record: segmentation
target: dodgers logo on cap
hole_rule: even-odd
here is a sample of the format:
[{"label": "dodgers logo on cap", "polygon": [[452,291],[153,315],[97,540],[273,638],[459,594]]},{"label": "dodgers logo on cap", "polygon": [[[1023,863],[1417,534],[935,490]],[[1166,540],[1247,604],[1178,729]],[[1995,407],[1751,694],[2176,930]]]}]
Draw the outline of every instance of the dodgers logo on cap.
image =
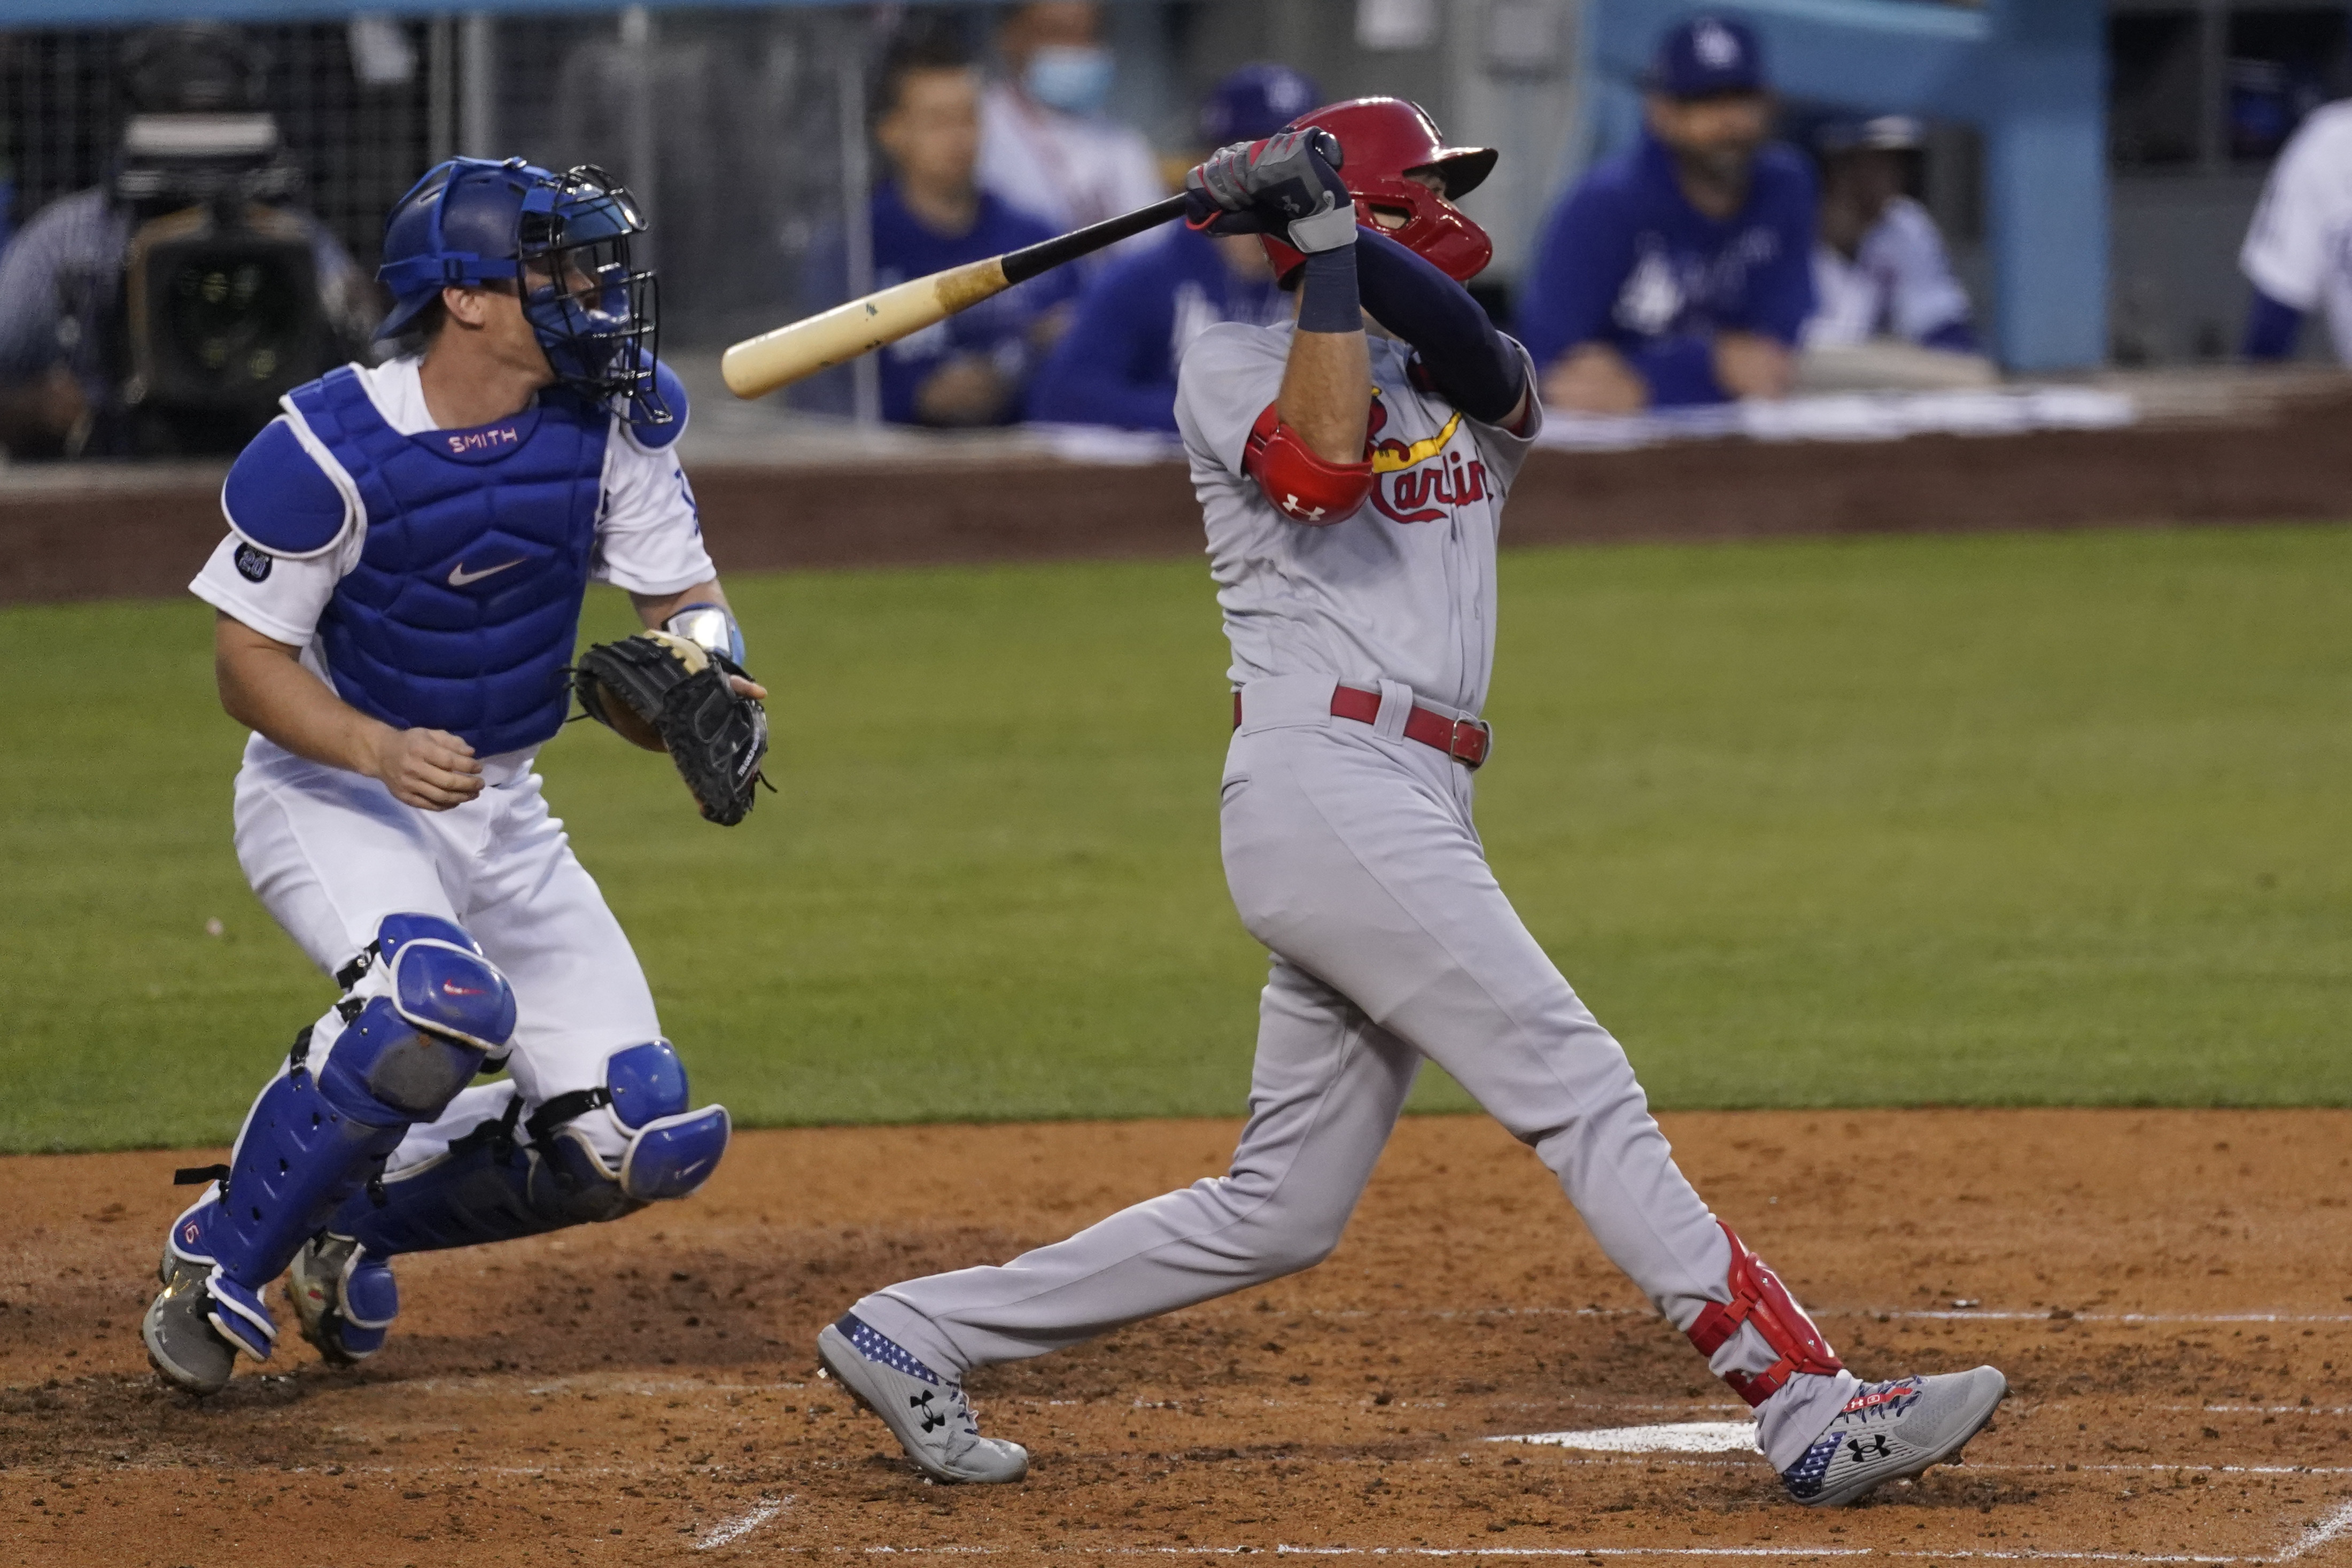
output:
[{"label": "dodgers logo on cap", "polygon": [[1693,53],[1700,64],[1711,69],[1720,71],[1732,69],[1740,63],[1743,53],[1739,39],[1717,18],[1705,18],[1695,25],[1693,34]]}]

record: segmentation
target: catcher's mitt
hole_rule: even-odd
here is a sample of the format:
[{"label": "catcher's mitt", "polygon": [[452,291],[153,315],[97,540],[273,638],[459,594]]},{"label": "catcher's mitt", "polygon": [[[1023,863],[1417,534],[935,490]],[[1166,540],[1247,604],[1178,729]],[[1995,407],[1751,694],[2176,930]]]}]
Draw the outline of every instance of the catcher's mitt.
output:
[{"label": "catcher's mitt", "polygon": [[586,714],[646,749],[667,752],[708,820],[728,826],[740,822],[751,810],[769,742],[764,705],[734,690],[728,678],[745,674],[731,659],[667,632],[650,631],[586,649],[572,670],[575,691]]}]

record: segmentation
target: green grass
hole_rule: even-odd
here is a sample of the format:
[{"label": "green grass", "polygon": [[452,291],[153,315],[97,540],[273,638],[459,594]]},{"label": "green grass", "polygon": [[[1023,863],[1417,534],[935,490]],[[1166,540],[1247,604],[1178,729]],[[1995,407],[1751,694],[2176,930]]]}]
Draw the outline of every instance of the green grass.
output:
[{"label": "green grass", "polygon": [[[1519,552],[1505,558],[1496,764],[1482,776],[1481,820],[1505,887],[1668,1107],[1954,1103],[2352,1104],[2352,531],[2278,529]],[[1214,794],[1227,721],[1215,608],[1197,562],[744,578],[730,583],[776,700],[780,795],[731,832],[700,823],[665,764],[598,731],[571,730],[543,757],[551,799],[631,931],[698,1084],[748,1123],[1223,1113],[1242,1109],[1262,958],[1231,914],[1215,856]],[[194,603],[16,609],[0,615],[0,654],[17,675],[0,742],[0,1149],[99,1148],[225,1140],[283,1043],[329,994],[244,888],[228,843],[229,782],[241,736],[211,700],[206,610]],[[600,593],[588,630],[620,630],[626,608]],[[1433,1075],[1423,1108],[1465,1103]]]}]

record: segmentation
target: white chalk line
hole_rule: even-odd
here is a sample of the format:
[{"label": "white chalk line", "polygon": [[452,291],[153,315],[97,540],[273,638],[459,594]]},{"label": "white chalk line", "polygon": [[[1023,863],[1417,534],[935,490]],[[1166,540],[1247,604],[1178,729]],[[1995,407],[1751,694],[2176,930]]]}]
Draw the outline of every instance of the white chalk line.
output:
[{"label": "white chalk line", "polygon": [[787,1498],[765,1500],[745,1514],[710,1529],[692,1543],[695,1551],[709,1551],[728,1545],[756,1530],[787,1508],[794,1499]]},{"label": "white chalk line", "polygon": [[2352,1503],[2342,1503],[2309,1528],[2294,1542],[2281,1552],[2273,1561],[2283,1563],[2295,1560],[2337,1539],[2352,1529]]}]

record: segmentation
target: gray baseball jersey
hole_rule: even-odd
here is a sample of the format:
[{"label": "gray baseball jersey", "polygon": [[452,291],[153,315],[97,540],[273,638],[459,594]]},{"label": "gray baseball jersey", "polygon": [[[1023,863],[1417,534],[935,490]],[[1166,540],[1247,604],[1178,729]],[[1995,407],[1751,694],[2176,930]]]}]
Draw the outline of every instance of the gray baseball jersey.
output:
[{"label": "gray baseball jersey", "polygon": [[[1684,1331],[1713,1302],[1728,1302],[1729,1247],[1713,1216],[1676,1166],[1628,1060],[1522,923],[1486,865],[1473,818],[1470,771],[1403,731],[1416,700],[1469,710],[1484,702],[1493,649],[1495,548],[1500,502],[1527,450],[1528,437],[1475,423],[1411,387],[1398,344],[1373,343],[1384,457],[1373,496],[1347,521],[1314,528],[1286,519],[1242,470],[1249,428],[1279,387],[1291,329],[1223,326],[1204,333],[1180,370],[1179,413],[1204,511],[1242,709],[1223,778],[1221,824],[1224,872],[1244,926],[1271,951],[1245,1126],[1228,1174],[1136,1205],[1073,1237],[1009,1261],[897,1284],[858,1301],[853,1312],[924,1363],[950,1373],[1066,1347],[1118,1326],[1311,1267],[1336,1245],[1425,1058],[1438,1062],[1544,1162],[1612,1259]],[[1779,1469],[1794,1464],[1856,1389],[1853,1374],[1796,1375],[1759,1408],[1759,1443]],[[1715,1372],[1761,1373],[1778,1354],[1748,1322],[1709,1358]],[[1340,681],[1381,693],[1372,723],[1331,714]]]},{"label": "gray baseball jersey", "polygon": [[1188,352],[1180,376],[1177,414],[1206,525],[1212,569],[1234,657],[1229,675],[1234,686],[1274,675],[1327,674],[1369,689],[1384,678],[1404,683],[1433,702],[1475,714],[1485,702],[1492,668],[1496,616],[1495,552],[1503,501],[1533,439],[1467,419],[1442,400],[1416,391],[1406,374],[1409,350],[1391,339],[1372,339],[1374,483],[1370,498],[1347,521],[1307,526],[1283,515],[1243,470],[1243,453],[1254,423],[1279,391],[1294,328],[1233,324],[1206,330]]}]

